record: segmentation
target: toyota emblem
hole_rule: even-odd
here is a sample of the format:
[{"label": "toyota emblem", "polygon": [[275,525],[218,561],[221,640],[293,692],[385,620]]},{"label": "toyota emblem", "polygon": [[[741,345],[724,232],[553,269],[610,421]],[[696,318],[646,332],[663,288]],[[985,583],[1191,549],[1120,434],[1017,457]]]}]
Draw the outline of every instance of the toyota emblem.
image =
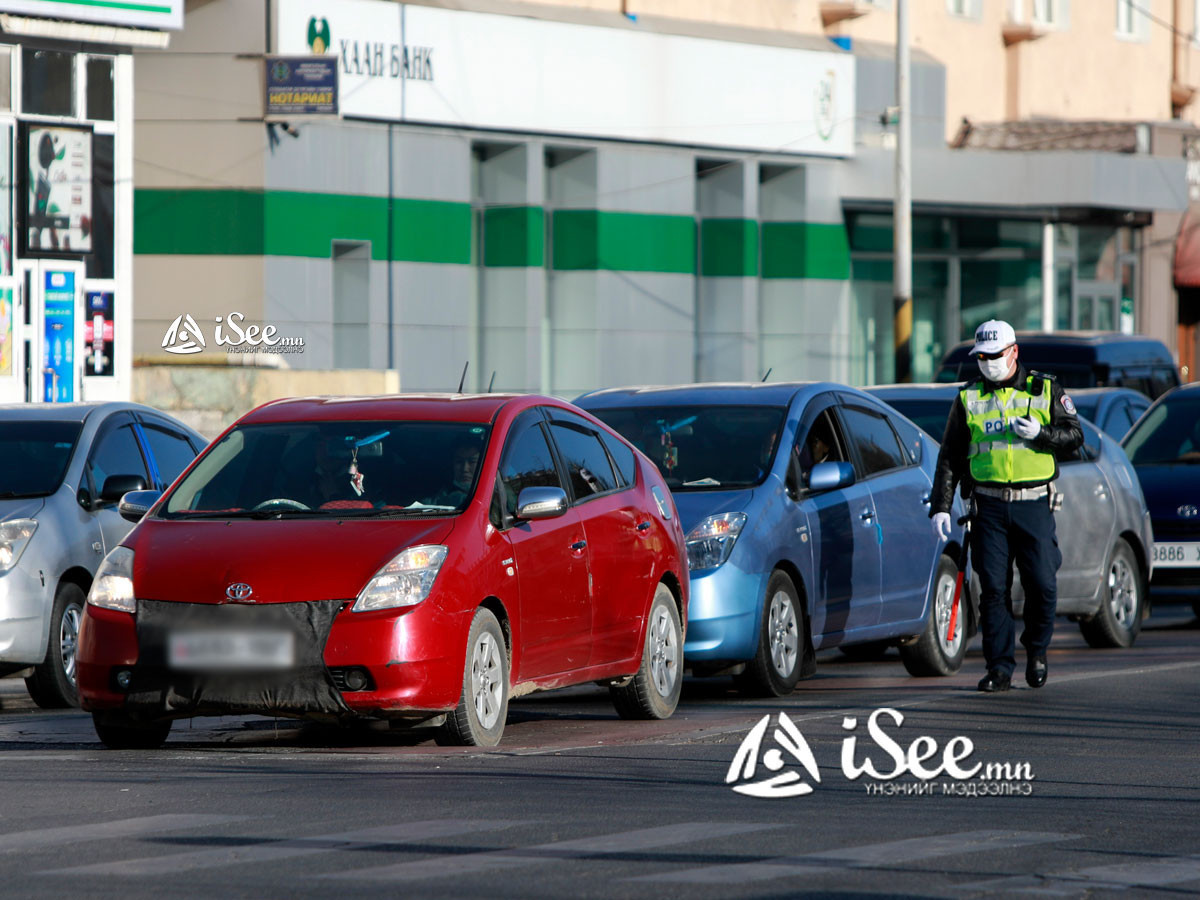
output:
[{"label": "toyota emblem", "polygon": [[228,586],[226,590],[226,596],[230,601],[242,603],[248,602],[252,602],[253,589],[249,584],[243,583],[233,583]]},{"label": "toyota emblem", "polygon": [[1198,512],[1197,506],[1188,504],[1180,506],[1177,511],[1182,518],[1192,518],[1196,516]]}]

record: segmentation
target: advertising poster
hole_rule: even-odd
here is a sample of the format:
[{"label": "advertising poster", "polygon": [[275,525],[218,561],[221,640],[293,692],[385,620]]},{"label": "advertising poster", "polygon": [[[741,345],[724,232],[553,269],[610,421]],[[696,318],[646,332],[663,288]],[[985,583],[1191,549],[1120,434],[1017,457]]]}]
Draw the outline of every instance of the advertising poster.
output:
[{"label": "advertising poster", "polygon": [[270,57],[266,58],[267,84],[267,114],[337,114],[337,58],[333,56],[311,57]]},{"label": "advertising poster", "polygon": [[92,132],[74,128],[29,126],[26,142],[28,174],[26,197],[26,249],[32,255],[43,253],[83,253],[92,251]]},{"label": "advertising poster", "polygon": [[75,273],[68,271],[45,271],[43,291],[44,323],[43,366],[44,386],[43,398],[45,402],[73,402],[74,371]]},{"label": "advertising poster", "polygon": [[0,377],[11,376],[13,372],[13,288],[0,288]]},{"label": "advertising poster", "polygon": [[13,128],[9,125],[0,125],[0,277],[13,274],[12,249],[13,227],[13,169],[12,162],[13,140]]},{"label": "advertising poster", "polygon": [[84,329],[85,352],[84,373],[90,376],[112,376],[114,355],[114,317],[113,292],[88,291],[86,295],[86,319]]}]

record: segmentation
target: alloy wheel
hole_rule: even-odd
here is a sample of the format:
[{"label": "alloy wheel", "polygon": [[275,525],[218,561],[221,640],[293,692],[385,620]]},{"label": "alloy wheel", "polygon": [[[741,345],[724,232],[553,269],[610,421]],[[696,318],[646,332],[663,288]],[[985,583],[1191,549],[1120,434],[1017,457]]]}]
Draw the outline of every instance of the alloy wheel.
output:
[{"label": "alloy wheel", "polygon": [[670,696],[674,689],[678,673],[679,653],[678,638],[667,609],[659,606],[654,612],[651,622],[649,637],[651,650],[650,669],[651,678],[658,693],[664,697]]},{"label": "alloy wheel", "polygon": [[1114,618],[1121,627],[1127,629],[1132,625],[1137,607],[1137,587],[1135,578],[1131,568],[1124,559],[1118,557],[1113,559],[1108,578],[1110,594],[1110,608]]},{"label": "alloy wheel", "polygon": [[499,647],[493,636],[485,632],[479,636],[472,655],[471,674],[471,692],[478,721],[485,730],[490,730],[496,723],[502,707],[503,691],[503,670]]},{"label": "alloy wheel", "polygon": [[955,630],[949,641],[947,635],[954,598],[956,579],[950,578],[941,578],[938,582],[935,600],[935,625],[938,644],[943,654],[950,659],[956,657],[962,641],[965,613],[961,597],[959,610],[955,622]]},{"label": "alloy wheel", "polygon": [[63,672],[70,683],[74,686],[76,680],[75,676],[78,639],[81,621],[81,611],[79,607],[73,604],[68,606],[64,611],[60,625],[60,649]]},{"label": "alloy wheel", "polygon": [[799,645],[798,638],[798,628],[794,606],[789,595],[781,590],[773,595],[770,606],[768,624],[772,665],[780,676],[785,678],[789,677],[795,668]]}]

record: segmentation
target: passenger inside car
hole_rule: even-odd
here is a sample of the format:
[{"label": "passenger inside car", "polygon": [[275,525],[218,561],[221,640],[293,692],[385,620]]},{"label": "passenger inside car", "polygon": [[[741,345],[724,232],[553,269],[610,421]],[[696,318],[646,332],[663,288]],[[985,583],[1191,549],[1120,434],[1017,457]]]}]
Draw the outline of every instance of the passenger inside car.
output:
[{"label": "passenger inside car", "polygon": [[429,505],[456,507],[461,506],[466,500],[474,484],[476,471],[479,464],[481,448],[478,442],[471,442],[458,445],[453,451],[450,472],[450,481],[428,500]]}]

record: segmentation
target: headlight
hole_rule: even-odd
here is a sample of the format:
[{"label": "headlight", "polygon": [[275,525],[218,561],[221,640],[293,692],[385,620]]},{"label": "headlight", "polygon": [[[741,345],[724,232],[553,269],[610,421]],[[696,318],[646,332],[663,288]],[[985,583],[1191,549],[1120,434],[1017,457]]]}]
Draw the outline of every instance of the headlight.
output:
[{"label": "headlight", "polygon": [[0,523],[0,572],[5,572],[14,567],[19,560],[25,547],[36,530],[38,523],[32,519],[15,519]]},{"label": "headlight", "polygon": [[447,554],[447,547],[443,545],[421,545],[406,549],[395,557],[376,574],[359,595],[351,610],[358,612],[416,605],[426,599]]},{"label": "headlight", "polygon": [[132,578],[134,552],[129,548],[118,546],[108,554],[100,566],[87,599],[89,604],[99,607],[132,613],[136,612]]},{"label": "headlight", "polygon": [[698,571],[717,568],[727,561],[737,539],[747,520],[746,514],[741,512],[713,515],[699,522],[685,538],[690,571]]}]

